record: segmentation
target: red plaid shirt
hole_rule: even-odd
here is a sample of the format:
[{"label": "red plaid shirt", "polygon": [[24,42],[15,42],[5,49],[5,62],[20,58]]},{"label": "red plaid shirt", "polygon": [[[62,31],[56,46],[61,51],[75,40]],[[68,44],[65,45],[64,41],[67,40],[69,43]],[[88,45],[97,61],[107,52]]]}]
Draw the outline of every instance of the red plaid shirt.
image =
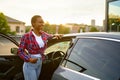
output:
[{"label": "red plaid shirt", "polygon": [[47,43],[48,39],[52,38],[52,35],[50,34],[45,33],[47,32],[42,31],[41,33],[42,35],[41,36],[44,43],[45,44],[44,47],[40,48],[37,42],[36,41],[35,37],[32,33],[32,31],[30,31],[30,32],[25,34],[22,36],[18,51],[18,54],[20,57],[21,58],[25,61],[28,62],[28,61],[30,57],[29,55],[25,53],[25,48],[27,50],[29,54],[41,54],[42,56],[43,61],[45,57],[44,56],[44,52],[47,47]]}]

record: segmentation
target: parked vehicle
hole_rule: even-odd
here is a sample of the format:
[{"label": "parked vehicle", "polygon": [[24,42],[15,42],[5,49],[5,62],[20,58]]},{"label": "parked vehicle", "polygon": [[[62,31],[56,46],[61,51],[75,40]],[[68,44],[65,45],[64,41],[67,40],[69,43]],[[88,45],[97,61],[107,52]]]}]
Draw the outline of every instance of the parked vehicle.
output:
[{"label": "parked vehicle", "polygon": [[[116,11],[120,11],[120,10],[117,9],[120,9],[119,4],[120,6],[120,0],[106,0],[106,26],[106,32],[102,32],[82,33],[71,34],[67,34],[62,37],[62,39],[56,40],[58,39],[53,39],[48,41],[48,47],[46,51],[45,52],[46,56],[46,60],[43,63],[41,74],[39,80],[120,80],[120,33],[112,32],[115,31],[120,32],[120,27],[119,22],[115,22],[119,20],[119,18],[118,17],[114,17],[113,15],[112,19],[109,13],[114,12],[114,14],[119,16]],[[15,37],[10,36],[0,33],[0,80],[24,80],[22,69],[23,61],[16,55],[19,44],[20,37],[19,36]]]},{"label": "parked vehicle", "polygon": [[[47,61],[43,63],[42,74],[41,78],[45,77],[46,75],[54,80],[58,79],[59,80],[71,80],[76,79],[76,80],[80,79],[85,80],[89,80],[89,78],[92,80],[98,80],[96,79],[107,80],[119,80],[120,78],[120,54],[120,34],[116,33],[79,33],[77,34],[70,34],[64,35],[64,37],[63,38],[59,40],[55,39],[49,41],[48,45],[48,49],[46,50],[48,59],[48,61],[46,60]],[[14,54],[8,54],[4,55],[0,54],[0,78],[3,79],[19,79],[23,78],[22,73],[22,66],[23,62],[18,56]],[[0,48],[1,52],[5,52],[1,49],[5,49],[10,46],[6,43],[13,45],[9,42],[7,40],[10,40],[15,43],[14,44],[19,45],[16,41],[6,35],[0,34]],[[11,48],[13,49],[12,51],[14,52],[15,47],[17,48],[17,46],[12,46],[13,47],[9,48],[9,53]],[[59,45],[60,46],[61,45],[65,48],[61,49],[60,49]],[[65,50],[65,49],[66,45],[68,49]],[[53,49],[50,51],[51,47]],[[70,77],[72,76],[70,75],[76,75],[74,76]]]}]

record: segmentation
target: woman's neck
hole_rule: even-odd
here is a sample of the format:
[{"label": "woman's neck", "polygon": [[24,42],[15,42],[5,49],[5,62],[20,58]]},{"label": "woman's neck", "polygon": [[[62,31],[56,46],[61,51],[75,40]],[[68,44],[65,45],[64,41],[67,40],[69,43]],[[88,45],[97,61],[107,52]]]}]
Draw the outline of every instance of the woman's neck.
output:
[{"label": "woman's neck", "polygon": [[41,35],[40,31],[33,29],[33,31],[37,36],[41,36]]}]

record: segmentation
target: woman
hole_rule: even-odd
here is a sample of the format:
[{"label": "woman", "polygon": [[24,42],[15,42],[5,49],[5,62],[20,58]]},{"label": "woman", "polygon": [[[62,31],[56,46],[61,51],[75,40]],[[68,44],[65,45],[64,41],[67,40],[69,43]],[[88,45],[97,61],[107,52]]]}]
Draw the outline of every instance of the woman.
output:
[{"label": "woman", "polygon": [[[44,60],[45,59],[44,52],[47,46],[47,40],[51,38],[56,37],[57,39],[61,38],[61,35],[54,35],[54,36],[43,31],[42,32],[43,25],[44,27],[44,22],[41,16],[37,15],[36,15],[32,17],[31,22],[33,29],[29,32],[23,35],[23,37],[21,39],[20,45],[18,50],[18,54],[20,57],[20,58],[24,60],[23,68],[23,72],[25,80],[38,80],[40,73],[42,65],[42,60]],[[26,52],[27,50],[27,54]]]}]

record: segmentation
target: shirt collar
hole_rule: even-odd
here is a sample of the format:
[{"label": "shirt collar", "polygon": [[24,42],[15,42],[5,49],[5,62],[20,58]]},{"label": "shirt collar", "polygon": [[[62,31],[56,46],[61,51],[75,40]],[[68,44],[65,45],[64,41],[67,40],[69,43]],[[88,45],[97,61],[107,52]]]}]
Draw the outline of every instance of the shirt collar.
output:
[{"label": "shirt collar", "polygon": [[[33,32],[32,34],[33,28],[32,30],[31,28],[30,35],[33,35]],[[42,35],[44,32],[45,31],[41,31],[40,34]]]}]

